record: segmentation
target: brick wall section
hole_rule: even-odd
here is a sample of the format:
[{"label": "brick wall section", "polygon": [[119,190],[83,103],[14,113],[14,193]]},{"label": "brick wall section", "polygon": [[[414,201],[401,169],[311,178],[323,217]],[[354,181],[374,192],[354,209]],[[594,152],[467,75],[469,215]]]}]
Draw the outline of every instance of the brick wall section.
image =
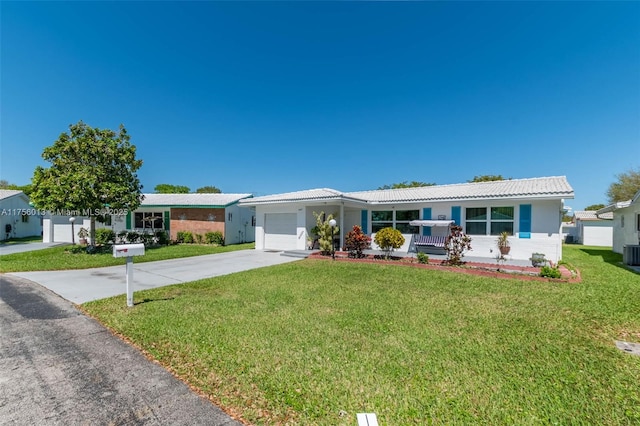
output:
[{"label": "brick wall section", "polygon": [[[225,223],[225,210],[221,208],[172,208],[170,215],[170,239],[177,239],[177,232],[182,231],[189,231],[194,234],[200,234],[204,236],[207,232],[220,231],[224,237]],[[209,220],[209,215],[214,215],[216,220]],[[183,214],[185,219],[180,219]]]}]

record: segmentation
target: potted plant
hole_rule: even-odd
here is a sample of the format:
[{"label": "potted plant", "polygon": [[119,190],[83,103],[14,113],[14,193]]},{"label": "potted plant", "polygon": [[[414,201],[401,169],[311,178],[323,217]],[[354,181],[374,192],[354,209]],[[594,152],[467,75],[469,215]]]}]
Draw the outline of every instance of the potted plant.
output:
[{"label": "potted plant", "polygon": [[508,239],[509,235],[509,233],[505,231],[505,232],[500,233],[498,238],[497,241],[497,245],[500,252],[502,256],[509,254],[510,250],[510,243]]},{"label": "potted plant", "polygon": [[89,244],[88,243],[87,238],[89,234],[89,232],[86,228],[82,227],[81,227],[78,232],[77,234],[80,240],[79,239],[80,244],[85,245]]}]

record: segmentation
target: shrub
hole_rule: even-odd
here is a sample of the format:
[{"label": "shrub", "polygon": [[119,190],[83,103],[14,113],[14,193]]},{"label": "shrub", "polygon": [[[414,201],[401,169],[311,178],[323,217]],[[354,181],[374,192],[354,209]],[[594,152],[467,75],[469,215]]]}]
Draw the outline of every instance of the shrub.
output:
[{"label": "shrub", "polygon": [[532,257],[530,258],[533,267],[538,267],[546,265],[547,261],[544,254],[542,253],[532,253]]},{"label": "shrub", "polygon": [[169,238],[167,232],[164,230],[157,230],[155,233],[155,239],[158,245],[168,245],[169,243]]},{"label": "shrub", "polygon": [[95,231],[95,239],[96,239],[95,243],[99,245],[111,244],[115,243],[116,236],[114,231],[110,229],[106,228],[102,228]]},{"label": "shrub", "polygon": [[446,263],[453,265],[459,265],[463,263],[462,260],[465,251],[471,249],[471,238],[462,232],[462,227],[458,225],[452,225],[451,230],[445,241],[445,250],[447,253],[447,258]]},{"label": "shrub", "polygon": [[124,230],[122,231],[120,231],[117,235],[117,242],[120,243],[126,243],[128,231]]},{"label": "shrub", "polygon": [[177,233],[177,241],[180,243],[190,244],[194,242],[194,239],[193,234],[189,231],[180,231],[178,232]]},{"label": "shrub", "polygon": [[138,232],[134,231],[128,231],[126,235],[126,242],[129,243],[136,243],[140,241],[140,235]]},{"label": "shrub", "polygon": [[204,239],[203,235],[201,234],[195,234],[194,237],[197,244],[202,244]]},{"label": "shrub", "polygon": [[541,277],[554,278],[561,278],[562,275],[558,267],[544,266],[541,269],[540,275]]},{"label": "shrub", "polygon": [[213,244],[223,246],[224,244],[224,238],[223,234],[219,231],[214,231],[212,232],[207,232],[204,237],[205,243],[208,244]]},{"label": "shrub", "polygon": [[328,222],[335,217],[331,214],[325,217],[324,212],[317,213],[313,211],[313,213],[316,218],[316,222],[317,234],[319,238],[319,242],[321,253],[324,255],[330,255],[333,250],[333,236],[340,233],[339,228],[340,227],[336,226],[332,228]]},{"label": "shrub", "polygon": [[419,252],[416,256],[419,263],[424,264],[428,264],[429,262],[429,257],[427,254]]},{"label": "shrub", "polygon": [[363,250],[370,248],[371,238],[362,232],[361,226],[355,225],[352,230],[348,232],[345,238],[345,246],[349,253],[349,257],[361,258],[364,257]]},{"label": "shrub", "polygon": [[388,259],[392,251],[399,248],[404,244],[405,240],[400,231],[390,227],[388,228],[384,228],[379,231],[375,234],[374,240],[375,242],[385,254],[385,258]]}]

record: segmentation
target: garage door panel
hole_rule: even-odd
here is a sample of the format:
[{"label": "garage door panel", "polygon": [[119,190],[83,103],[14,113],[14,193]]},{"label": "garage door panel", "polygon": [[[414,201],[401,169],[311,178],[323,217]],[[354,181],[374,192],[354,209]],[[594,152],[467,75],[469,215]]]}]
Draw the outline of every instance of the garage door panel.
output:
[{"label": "garage door panel", "polygon": [[270,249],[277,249],[284,250],[296,248],[297,214],[295,213],[274,213],[265,215],[265,248]]}]

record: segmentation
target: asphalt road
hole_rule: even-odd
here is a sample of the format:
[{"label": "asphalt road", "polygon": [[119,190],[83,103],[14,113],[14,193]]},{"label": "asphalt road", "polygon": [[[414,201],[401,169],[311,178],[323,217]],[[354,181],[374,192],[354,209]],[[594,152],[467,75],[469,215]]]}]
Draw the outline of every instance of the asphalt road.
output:
[{"label": "asphalt road", "polygon": [[5,425],[241,425],[211,403],[192,392],[188,387],[157,364],[148,360],[138,351],[113,335],[98,323],[79,312],[72,304],[39,285],[19,277],[0,275],[0,424]]}]

